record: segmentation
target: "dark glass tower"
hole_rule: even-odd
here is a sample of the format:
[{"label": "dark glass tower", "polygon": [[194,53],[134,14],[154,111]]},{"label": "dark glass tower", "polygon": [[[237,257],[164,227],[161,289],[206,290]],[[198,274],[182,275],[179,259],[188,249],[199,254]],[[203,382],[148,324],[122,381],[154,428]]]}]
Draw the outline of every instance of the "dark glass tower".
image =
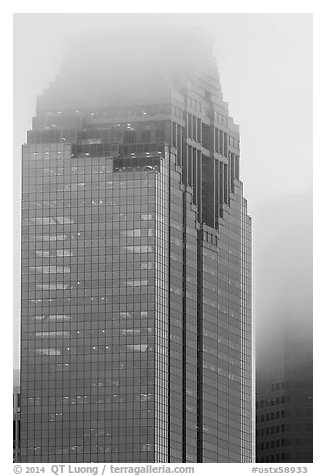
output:
[{"label": "dark glass tower", "polygon": [[266,361],[257,369],[256,420],[256,437],[257,447],[256,452],[257,462],[313,463],[313,370],[312,343],[309,338],[300,339],[296,336],[297,328],[289,326],[287,334],[279,343],[275,343],[274,352],[268,352]]},{"label": "dark glass tower", "polygon": [[[257,302],[256,353],[256,461],[260,463],[278,462],[295,463],[308,463],[313,461],[313,293],[312,238],[312,197],[307,193],[267,200],[256,211],[256,223],[264,223],[264,229],[257,229],[256,254],[265,258],[263,263],[257,260],[257,275],[264,276],[256,286],[256,291],[260,298]],[[305,227],[302,226],[302,216],[305,216]]]},{"label": "dark glass tower", "polygon": [[223,101],[210,39],[200,32],[166,30],[123,31],[91,36],[72,45],[57,79],[38,100],[37,113],[23,149],[22,230],[21,461],[28,462],[249,462],[253,459],[252,391],[251,262],[251,226],[239,176],[239,132]]}]

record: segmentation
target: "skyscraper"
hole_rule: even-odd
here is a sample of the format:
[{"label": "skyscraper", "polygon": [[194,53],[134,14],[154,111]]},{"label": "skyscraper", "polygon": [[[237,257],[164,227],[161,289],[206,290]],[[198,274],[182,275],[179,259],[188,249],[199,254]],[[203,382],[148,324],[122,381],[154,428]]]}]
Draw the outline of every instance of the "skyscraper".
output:
[{"label": "skyscraper", "polygon": [[[312,233],[312,198],[309,193],[270,199],[262,203],[255,215],[258,225],[256,231],[258,237],[255,248],[257,255],[266,256],[263,263],[257,260],[257,271],[263,278],[256,286],[256,292],[260,299],[256,303],[257,323],[256,368],[257,372],[256,393],[256,461],[266,463],[271,462],[302,463],[312,462],[313,456],[313,318]],[[306,216],[305,227],[302,227],[302,216]],[[272,225],[277,221],[278,227]]]},{"label": "skyscraper", "polygon": [[21,460],[27,462],[249,462],[253,459],[251,308],[251,226],[240,180],[239,130],[228,113],[227,105],[223,100],[210,38],[199,31],[145,30],[90,35],[71,45],[59,75],[38,100],[37,113],[23,149],[22,228],[21,403]]},{"label": "skyscraper", "polygon": [[257,368],[256,423],[256,437],[257,447],[256,452],[257,462],[313,463],[313,370],[311,336],[301,339],[297,336],[297,328],[289,327],[284,338],[280,337],[280,342],[275,344],[275,352],[267,352],[267,359]]}]

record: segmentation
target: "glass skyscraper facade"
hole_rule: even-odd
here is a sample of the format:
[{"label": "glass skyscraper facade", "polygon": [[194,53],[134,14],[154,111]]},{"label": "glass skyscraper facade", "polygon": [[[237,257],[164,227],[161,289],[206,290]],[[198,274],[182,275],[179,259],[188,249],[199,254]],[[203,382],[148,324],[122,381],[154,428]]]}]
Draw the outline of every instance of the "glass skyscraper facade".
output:
[{"label": "glass skyscraper facade", "polygon": [[282,343],[274,346],[275,352],[268,352],[268,358],[257,369],[256,420],[256,461],[260,463],[272,462],[299,463],[313,463],[313,361],[311,328],[304,339],[297,337],[297,327],[289,326],[285,335],[279,339]]},{"label": "glass skyscraper facade", "polygon": [[[22,291],[21,327],[21,462],[253,462],[253,422],[251,287],[251,224],[240,180],[239,130],[230,117],[222,95],[210,41],[205,35],[172,31],[167,36],[155,31],[149,39],[144,32],[114,33],[104,42],[96,37],[69,53],[57,78],[38,100],[37,111],[22,154]],[[101,43],[102,51],[94,50]]]}]

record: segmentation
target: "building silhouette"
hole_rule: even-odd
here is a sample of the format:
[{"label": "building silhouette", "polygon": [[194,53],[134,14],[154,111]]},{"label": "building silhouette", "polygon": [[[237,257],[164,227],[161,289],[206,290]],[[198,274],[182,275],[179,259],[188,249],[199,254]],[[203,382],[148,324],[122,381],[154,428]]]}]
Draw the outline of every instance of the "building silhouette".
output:
[{"label": "building silhouette", "polygon": [[269,366],[266,362],[257,369],[256,418],[256,439],[257,445],[256,454],[257,462],[313,463],[313,369],[312,348],[310,339],[299,340],[293,327],[281,341],[281,345],[276,345],[274,352],[269,353]]},{"label": "building silhouette", "polygon": [[199,31],[155,30],[116,31],[106,34],[94,33],[71,44],[59,75],[37,101],[37,112],[23,148],[22,167],[22,301],[21,328],[21,462],[249,462],[253,460],[253,414],[251,302],[251,223],[240,180],[239,130],[228,113],[227,105],[223,100],[210,38]]},{"label": "building silhouette", "polygon": [[[313,354],[312,317],[313,313],[312,290],[312,199],[310,194],[306,193],[271,199],[262,203],[256,215],[257,229],[256,254],[264,256],[264,260],[255,260],[257,268],[264,267],[264,276],[260,268],[256,273],[263,277],[255,287],[258,296],[256,311],[256,329],[257,333],[256,362],[256,461],[260,463],[278,462],[293,463],[308,463],[313,461]],[[305,227],[302,226],[302,217],[305,217]]]}]

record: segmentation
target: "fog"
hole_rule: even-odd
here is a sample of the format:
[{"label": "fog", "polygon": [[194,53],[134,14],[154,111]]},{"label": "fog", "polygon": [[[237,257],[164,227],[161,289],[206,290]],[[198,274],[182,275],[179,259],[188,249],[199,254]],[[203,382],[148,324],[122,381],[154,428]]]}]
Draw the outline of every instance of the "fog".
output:
[{"label": "fog", "polygon": [[312,259],[312,202],[310,193],[286,196],[261,202],[257,208],[256,215],[254,251],[254,279],[256,335],[257,360],[256,364],[258,369],[264,366],[267,359],[284,353],[288,347],[297,348],[299,353],[305,350],[311,353],[312,349],[312,304],[313,292]]},{"label": "fog", "polygon": [[[203,67],[198,61],[204,62],[214,43],[214,37],[204,30],[167,26],[152,26],[144,28],[122,26],[109,29],[102,28],[77,34],[67,41],[67,52],[64,57],[62,66],[49,91],[45,91],[43,97],[47,108],[66,109],[67,107],[79,109],[98,106],[144,103],[161,97],[164,102],[169,89],[168,82],[183,93],[185,81],[195,74],[196,69]],[[215,75],[218,79],[217,67]]]},{"label": "fog", "polygon": [[[308,14],[40,14],[16,14],[14,24],[14,108],[15,242],[14,273],[16,277],[14,311],[15,337],[19,327],[19,226],[20,192],[19,188],[21,144],[26,141],[26,135],[36,108],[36,100],[56,77],[62,64],[68,44],[75,47],[74,61],[70,61],[66,79],[74,86],[76,78],[83,74],[82,88],[95,96],[112,81],[120,81],[121,92],[127,83],[138,88],[146,77],[152,85],[153,63],[161,64],[164,72],[164,61],[173,61],[177,56],[162,57],[162,50],[154,46],[153,36],[157,26],[167,29],[166,42],[169,43],[168,27],[179,29],[180,37],[176,50],[186,40],[189,53],[179,65],[180,69],[193,67],[192,59],[196,45],[196,33],[199,28],[215,40],[213,48],[221,81],[224,100],[229,103],[229,111],[235,122],[240,125],[241,147],[241,178],[244,183],[244,194],[248,201],[249,214],[253,217],[254,283],[254,312],[258,351],[282,335],[284,323],[293,322],[298,333],[304,337],[309,332],[312,313],[312,219],[311,200],[312,178],[312,15]],[[122,53],[128,51],[128,57],[132,57],[133,46],[131,33],[133,28],[141,28],[144,36],[143,59],[142,81],[135,76],[142,70],[136,62],[126,64]],[[90,92],[87,84],[96,71],[99,87]],[[19,367],[18,339],[14,339],[14,366]],[[120,27],[129,29],[128,40],[119,33]],[[129,73],[122,82],[120,70],[128,67]],[[183,29],[188,27],[193,35],[184,36]],[[119,65],[112,60],[111,65],[108,57],[115,57]],[[110,40],[103,40],[103,29]],[[121,93],[116,100],[124,100]],[[99,48],[93,46],[96,38]],[[86,40],[93,36],[92,44]],[[147,57],[153,58],[147,65]]]}]

